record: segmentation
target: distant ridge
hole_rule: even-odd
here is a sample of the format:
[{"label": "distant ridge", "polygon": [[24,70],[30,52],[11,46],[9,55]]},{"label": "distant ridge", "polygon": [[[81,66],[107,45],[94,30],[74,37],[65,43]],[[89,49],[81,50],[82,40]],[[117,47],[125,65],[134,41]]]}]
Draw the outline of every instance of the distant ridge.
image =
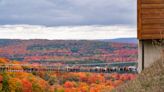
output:
[{"label": "distant ridge", "polygon": [[[126,62],[137,61],[137,44],[122,43],[116,42],[106,42],[98,40],[54,40],[38,39],[24,40],[0,39],[0,57],[4,57],[8,58],[12,60],[22,61],[29,62],[46,62],[65,63],[69,64],[95,63],[101,63],[120,62]],[[119,52],[119,56],[118,54]]]},{"label": "distant ridge", "polygon": [[137,44],[137,38],[119,38],[115,39],[104,39],[100,41],[103,41],[108,42],[112,42],[125,43],[132,43]]}]

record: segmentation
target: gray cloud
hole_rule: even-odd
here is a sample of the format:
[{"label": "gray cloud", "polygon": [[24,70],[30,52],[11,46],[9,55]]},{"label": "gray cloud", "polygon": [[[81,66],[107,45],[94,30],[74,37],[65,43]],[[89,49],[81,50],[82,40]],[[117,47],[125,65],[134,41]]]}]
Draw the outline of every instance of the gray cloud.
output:
[{"label": "gray cloud", "polygon": [[1,25],[6,24],[25,24],[38,25],[55,26],[59,26],[80,25],[136,25],[136,0],[11,0],[0,0],[0,23]]}]

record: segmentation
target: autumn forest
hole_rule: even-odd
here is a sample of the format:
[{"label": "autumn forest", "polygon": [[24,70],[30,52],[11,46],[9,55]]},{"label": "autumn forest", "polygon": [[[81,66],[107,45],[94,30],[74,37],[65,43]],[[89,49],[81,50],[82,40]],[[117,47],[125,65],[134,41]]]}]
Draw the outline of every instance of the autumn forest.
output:
[{"label": "autumn forest", "polygon": [[[98,72],[100,73],[82,72],[78,72],[56,71],[25,71],[25,69],[30,68],[35,66],[21,66],[24,64],[36,65],[41,64],[55,64],[59,65],[74,64],[88,64],[103,63],[126,62],[136,62],[137,58],[137,45],[133,43],[123,43],[103,41],[98,41],[96,40],[92,41],[80,40],[82,41],[74,40],[67,41],[61,40],[56,41],[52,40],[8,40],[4,39],[0,41],[0,65],[1,69],[0,78],[0,91],[3,92],[105,92],[107,91],[112,92],[116,88],[122,84],[127,82],[127,81],[135,79],[137,73],[120,73],[116,72],[106,73]],[[12,69],[20,70],[22,71],[8,71],[7,68],[1,68],[4,67],[8,67],[5,65],[11,65],[16,63],[16,66],[12,66]]]}]

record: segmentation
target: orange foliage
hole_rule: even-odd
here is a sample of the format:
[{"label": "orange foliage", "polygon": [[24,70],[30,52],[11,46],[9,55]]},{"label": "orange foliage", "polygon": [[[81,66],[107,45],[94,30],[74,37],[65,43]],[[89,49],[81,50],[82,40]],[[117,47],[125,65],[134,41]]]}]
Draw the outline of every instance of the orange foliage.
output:
[{"label": "orange foliage", "polygon": [[32,86],[31,82],[25,79],[23,79],[22,82],[23,87],[21,88],[23,88],[23,92],[32,92]]},{"label": "orange foliage", "polygon": [[78,92],[88,92],[89,88],[88,84],[83,82],[80,82],[79,85],[78,90],[77,88]]},{"label": "orange foliage", "polygon": [[71,88],[75,87],[75,83],[73,82],[68,81],[64,83],[64,87],[67,88]]},{"label": "orange foliage", "polygon": [[21,90],[22,88],[22,83],[20,79],[16,78],[11,78],[8,80],[10,92],[16,92],[16,90]]},{"label": "orange foliage", "polygon": [[3,80],[3,76],[0,75],[0,82],[1,84]]},{"label": "orange foliage", "polygon": [[8,63],[10,61],[8,59],[4,58],[0,58],[0,63]]},{"label": "orange foliage", "polygon": [[[134,79],[136,75],[134,74],[119,74],[115,73],[111,74],[106,74],[88,73],[81,73],[83,72],[75,73],[68,73],[54,72],[48,73],[50,72],[37,72],[36,74],[25,72],[7,72],[6,75],[8,77],[8,81],[10,92],[14,92],[18,91],[25,92],[100,92],[107,89],[107,90],[111,91],[118,86],[129,80],[133,80]],[[0,63],[4,63],[8,62],[16,64],[21,64],[21,63],[16,62],[12,62],[6,59],[2,58],[0,58]],[[3,82],[2,82],[5,77],[1,75],[0,76],[0,91],[1,91],[3,86],[2,85]],[[21,66],[18,65],[20,69],[21,68],[23,67],[20,65]],[[53,82],[53,84],[48,84],[51,82]],[[56,79],[54,80],[50,80],[54,78]]]}]

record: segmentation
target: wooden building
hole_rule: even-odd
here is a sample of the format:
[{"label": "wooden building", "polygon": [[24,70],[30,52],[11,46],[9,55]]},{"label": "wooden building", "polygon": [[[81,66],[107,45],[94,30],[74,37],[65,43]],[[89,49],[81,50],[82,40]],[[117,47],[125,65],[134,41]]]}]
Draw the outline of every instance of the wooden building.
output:
[{"label": "wooden building", "polygon": [[[143,70],[144,68],[149,66],[155,61],[160,58],[162,51],[163,46],[159,46],[161,45],[161,39],[164,39],[164,0],[138,0],[138,17],[137,22],[138,22],[137,26],[139,43],[139,60],[138,58],[139,66],[139,71]],[[157,42],[159,43],[158,45],[156,44]]]}]

